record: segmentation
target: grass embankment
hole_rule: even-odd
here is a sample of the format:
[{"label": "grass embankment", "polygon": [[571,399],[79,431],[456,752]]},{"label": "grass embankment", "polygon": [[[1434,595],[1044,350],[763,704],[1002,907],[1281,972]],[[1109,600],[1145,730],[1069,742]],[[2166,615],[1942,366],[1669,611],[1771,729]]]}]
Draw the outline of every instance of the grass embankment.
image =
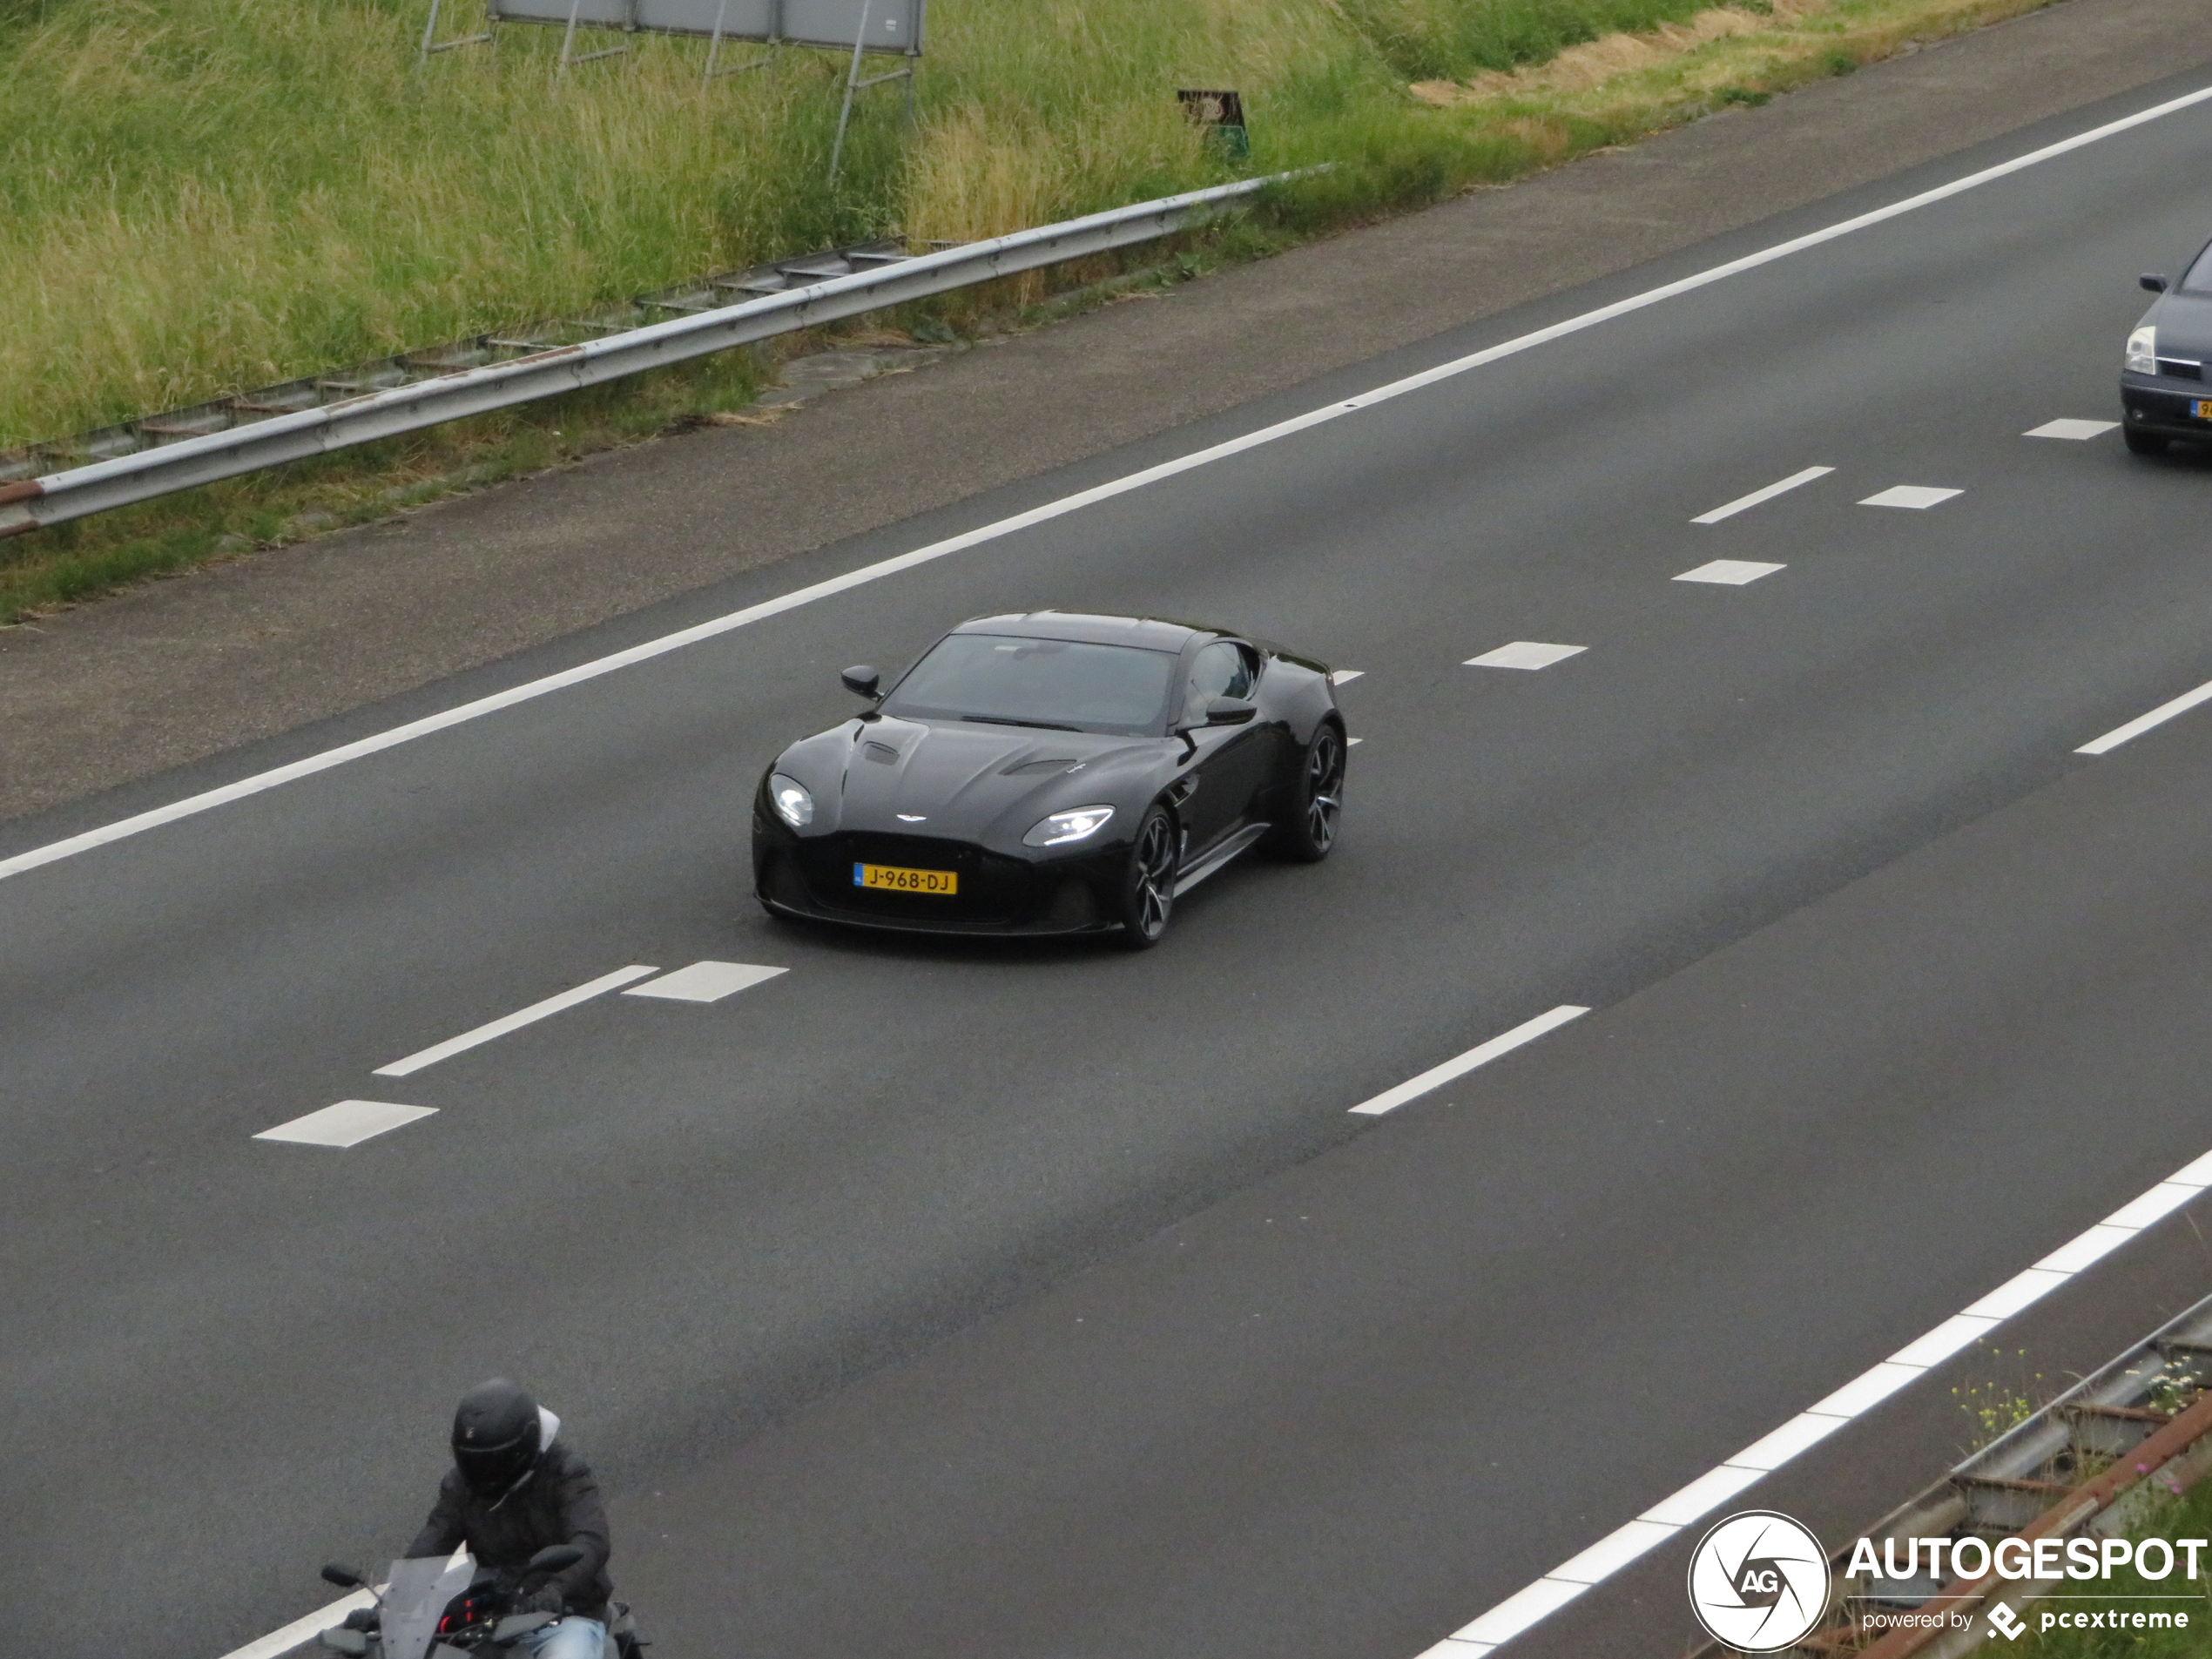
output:
[{"label": "grass embankment", "polygon": [[[550,80],[557,30],[507,26],[496,47],[445,53],[417,74],[412,51],[428,0],[0,0],[0,449],[487,329],[565,314],[723,267],[884,233],[970,239],[1218,180],[1227,166],[1179,117],[1177,86],[1235,86],[1245,95],[1255,172],[1332,160],[1339,166],[1238,225],[1186,240],[1168,275],[1265,251],[1328,225],[1434,199],[1850,68],[1900,44],[2037,7],[2037,0],[1754,0],[1716,12],[1696,0],[934,0],[911,131],[895,91],[864,94],[838,187],[824,185],[842,64],[826,54],[786,51],[767,68],[700,85],[701,46],[641,37],[630,57]],[[297,531],[302,513],[355,520],[475,481],[538,467],[746,401],[759,369],[743,354],[0,543],[0,620]],[[1005,320],[1044,291],[1037,277],[934,304],[958,327]],[[1118,266],[1103,260],[1051,280],[1094,282]],[[469,0],[452,0],[448,29],[475,26]]]},{"label": "grass embankment", "polygon": [[[2009,1659],[2204,1659],[2212,1654],[2212,1578],[2202,1573],[2191,1583],[2178,1568],[2163,1581],[2144,1580],[2130,1568],[2094,1586],[2094,1594],[2083,1601],[2051,1599],[2030,1604],[2023,1614],[2033,1632],[2013,1647],[1999,1648]],[[2177,1498],[2163,1499],[2143,1514],[2135,1535],[2173,1538],[2212,1536],[2212,1480],[2202,1481]],[[2187,1630],[2039,1630],[2042,1614],[2106,1608],[2188,1611],[2190,1626]],[[2068,1581],[2061,1594],[2081,1595],[2092,1587]],[[2129,1599],[2186,1595],[2188,1600]]]}]

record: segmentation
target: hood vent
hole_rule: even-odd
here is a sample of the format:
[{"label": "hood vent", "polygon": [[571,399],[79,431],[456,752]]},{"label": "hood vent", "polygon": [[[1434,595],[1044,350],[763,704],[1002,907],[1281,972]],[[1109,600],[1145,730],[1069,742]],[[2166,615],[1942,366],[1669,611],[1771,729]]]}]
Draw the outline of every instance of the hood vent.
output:
[{"label": "hood vent", "polygon": [[871,738],[863,744],[863,752],[867,759],[884,764],[894,764],[900,759],[900,752],[896,747]]},{"label": "hood vent", "polygon": [[1034,759],[1017,763],[1002,769],[1001,776],[1016,776],[1068,770],[1077,764],[1073,757],[1066,758]]}]

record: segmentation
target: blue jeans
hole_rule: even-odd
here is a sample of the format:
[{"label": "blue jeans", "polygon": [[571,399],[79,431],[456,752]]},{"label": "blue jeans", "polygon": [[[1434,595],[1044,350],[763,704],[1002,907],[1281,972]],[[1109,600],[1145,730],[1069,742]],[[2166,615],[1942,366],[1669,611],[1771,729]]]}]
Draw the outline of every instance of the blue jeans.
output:
[{"label": "blue jeans", "polygon": [[604,1627],[597,1622],[571,1615],[527,1635],[516,1643],[516,1649],[533,1659],[601,1659],[605,1636]]}]

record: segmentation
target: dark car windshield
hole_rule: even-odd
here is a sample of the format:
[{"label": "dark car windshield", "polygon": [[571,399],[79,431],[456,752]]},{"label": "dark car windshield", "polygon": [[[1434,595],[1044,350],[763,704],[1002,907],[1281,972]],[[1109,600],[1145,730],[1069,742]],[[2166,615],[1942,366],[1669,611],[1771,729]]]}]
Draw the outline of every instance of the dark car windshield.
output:
[{"label": "dark car windshield", "polygon": [[2183,277],[2179,286],[2182,291],[2199,293],[2212,293],[2212,246],[2208,246]]},{"label": "dark car windshield", "polygon": [[1163,719],[1177,655],[1137,647],[980,634],[955,634],[944,638],[903,678],[883,705],[887,714],[910,718],[971,721],[1135,735],[1157,732]]}]

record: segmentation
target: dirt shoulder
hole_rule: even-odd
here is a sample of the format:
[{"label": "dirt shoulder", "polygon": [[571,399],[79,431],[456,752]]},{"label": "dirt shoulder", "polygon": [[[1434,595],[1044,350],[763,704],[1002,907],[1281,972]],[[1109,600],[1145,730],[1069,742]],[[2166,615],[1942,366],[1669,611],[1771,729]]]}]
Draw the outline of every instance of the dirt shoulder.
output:
[{"label": "dirt shoulder", "polygon": [[777,424],[690,431],[280,551],[256,554],[0,633],[0,818],[19,818],[397,694],[751,569],[1102,453],[1979,143],[2212,61],[2202,0],[2066,0],[2065,3],[1532,179],[1339,237],[826,396]]}]

